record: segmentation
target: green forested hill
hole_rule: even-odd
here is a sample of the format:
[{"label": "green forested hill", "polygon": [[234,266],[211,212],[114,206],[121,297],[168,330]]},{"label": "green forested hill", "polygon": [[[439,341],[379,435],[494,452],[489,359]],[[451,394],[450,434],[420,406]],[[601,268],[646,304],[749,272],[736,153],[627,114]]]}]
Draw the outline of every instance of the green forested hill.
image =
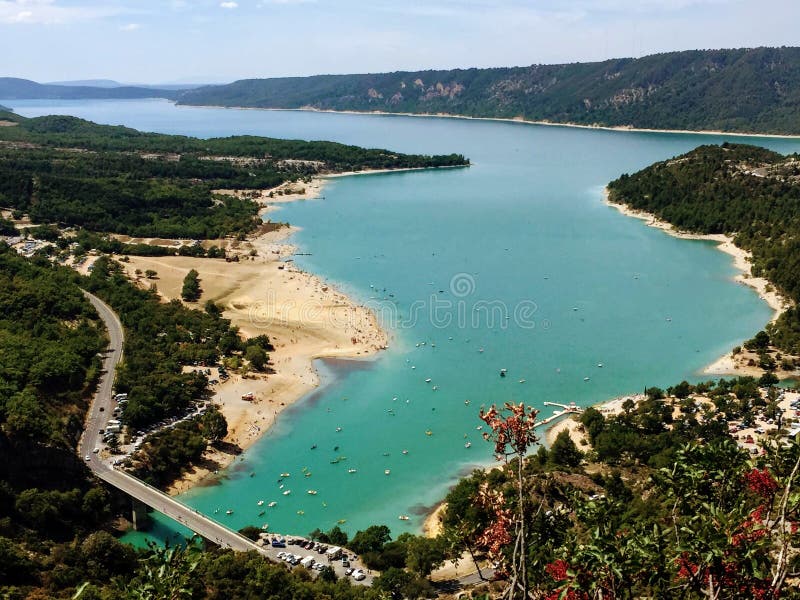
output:
[{"label": "green forested hill", "polygon": [[0,98],[7,99],[118,99],[161,98],[174,99],[180,94],[181,90],[171,90],[131,86],[105,87],[82,85],[42,84],[27,79],[0,77]]},{"label": "green forested hill", "polygon": [[432,156],[410,155],[327,142],[312,142],[244,136],[203,140],[189,137],[144,133],[129,128],[99,125],[73,117],[51,116],[28,119],[9,113],[0,113],[0,119],[18,124],[0,128],[0,206],[28,213],[34,222],[53,222],[80,226],[90,230],[150,237],[212,238],[251,231],[257,224],[257,206],[253,201],[214,194],[215,189],[260,190],[316,174],[354,170],[465,165],[469,163],[462,155]]},{"label": "green forested hill", "polygon": [[224,86],[210,86],[186,92],[178,99],[183,104],[258,107],[430,113],[444,113],[477,117],[521,118],[562,123],[666,129],[717,130],[748,132],[800,133],[800,47],[672,52],[635,59],[614,59],[601,62],[502,68],[387,73],[242,80]]},{"label": "green forested hill", "polygon": [[[733,235],[736,244],[753,253],[753,275],[765,277],[796,303],[800,298],[800,157],[794,155],[786,157],[763,148],[747,145],[724,144],[720,146],[702,146],[684,155],[655,164],[633,175],[626,174],[609,184],[610,200],[651,213],[683,230],[701,233],[721,233]],[[793,307],[768,328],[772,342],[782,350],[796,354],[800,353],[800,311]]]}]

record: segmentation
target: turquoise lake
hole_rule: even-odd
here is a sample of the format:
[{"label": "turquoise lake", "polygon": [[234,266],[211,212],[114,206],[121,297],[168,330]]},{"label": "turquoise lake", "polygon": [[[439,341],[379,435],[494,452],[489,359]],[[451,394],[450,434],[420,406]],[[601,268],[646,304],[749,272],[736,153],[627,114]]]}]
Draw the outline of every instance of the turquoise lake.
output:
[{"label": "turquoise lake", "polygon": [[[734,141],[759,144],[784,153],[800,151],[800,140],[603,131],[470,120],[175,107],[166,101],[2,101],[27,116],[60,113],[147,130],[210,137],[245,133],[277,137],[328,140],[415,153],[463,153],[473,161],[471,168],[356,176],[330,180],[321,199],[291,204],[270,216],[303,228],[292,240],[300,248],[297,263],[379,310],[390,333],[390,348],[371,361],[319,363],[325,385],[280,415],[277,425],[228,470],[218,485],[193,489],[180,499],[233,528],[268,523],[272,531],[301,534],[338,524],[352,533],[371,524],[386,523],[396,533],[418,530],[423,517],[462,473],[491,460],[491,446],[480,438],[479,406],[520,400],[542,409],[542,418],[553,413],[543,401],[589,405],[623,394],[700,378],[702,368],[763,327],[772,313],[750,288],[734,283],[731,259],[709,243],[675,239],[602,204],[602,190],[607,181],[704,144]],[[162,517],[152,535],[168,536],[174,525]],[[279,503],[259,517],[258,500]]]}]

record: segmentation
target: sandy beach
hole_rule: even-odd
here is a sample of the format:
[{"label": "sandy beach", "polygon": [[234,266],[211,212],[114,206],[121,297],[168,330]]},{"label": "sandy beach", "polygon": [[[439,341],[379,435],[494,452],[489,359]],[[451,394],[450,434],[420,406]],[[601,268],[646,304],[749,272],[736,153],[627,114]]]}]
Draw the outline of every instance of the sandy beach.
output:
[{"label": "sandy beach", "polygon": [[[752,253],[736,246],[730,236],[719,234],[696,234],[678,231],[669,223],[659,219],[653,214],[635,210],[627,206],[610,201],[607,188],[604,192],[604,202],[625,215],[645,221],[647,225],[661,230],[675,238],[712,241],[717,244],[717,249],[732,257],[734,267],[741,272],[734,280],[755,290],[759,296],[773,311],[772,321],[776,320],[785,310],[792,306],[791,302],[775,290],[774,286],[766,279],[752,276],[751,271]],[[739,360],[734,359],[731,354],[726,354],[703,369],[703,373],[711,375],[759,375],[763,372],[755,367],[748,367]]]},{"label": "sandy beach", "polygon": [[[350,358],[368,358],[387,346],[388,338],[371,311],[355,303],[331,285],[295,266],[290,258],[295,249],[285,241],[295,229],[285,227],[250,238],[244,242],[207,241],[225,247],[229,255],[238,254],[239,262],[193,257],[129,257],[129,262],[123,264],[129,276],[144,286],[154,284],[165,301],[179,298],[183,279],[191,268],[198,271],[203,294],[199,302],[187,304],[200,309],[210,299],[223,308],[225,317],[238,327],[244,338],[266,334],[276,348],[270,356],[271,374],[232,374],[228,381],[212,386],[213,399],[227,419],[229,432],[224,441],[244,449],[252,445],[275,421],[281,411],[319,385],[319,377],[312,364],[313,359],[327,357]],[[170,493],[179,493],[232,461],[236,455],[216,451],[207,453],[203,466],[194,469],[170,488]],[[320,192],[323,183],[318,180],[304,185],[305,192],[280,196],[282,201],[298,200]],[[139,275],[149,269],[157,271],[157,279],[148,280]],[[253,393],[253,401],[241,397]]]}]

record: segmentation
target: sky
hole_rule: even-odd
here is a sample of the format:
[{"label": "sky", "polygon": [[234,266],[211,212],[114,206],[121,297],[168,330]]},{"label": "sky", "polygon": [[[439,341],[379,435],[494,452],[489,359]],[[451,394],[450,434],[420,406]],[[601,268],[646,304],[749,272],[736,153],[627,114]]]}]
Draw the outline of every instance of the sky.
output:
[{"label": "sky", "polygon": [[0,0],[0,76],[22,77],[40,82],[103,78],[132,83],[221,83],[238,79],[330,73],[356,73],[467,67],[510,66],[599,60],[689,49],[800,45],[800,0],[188,0]]}]

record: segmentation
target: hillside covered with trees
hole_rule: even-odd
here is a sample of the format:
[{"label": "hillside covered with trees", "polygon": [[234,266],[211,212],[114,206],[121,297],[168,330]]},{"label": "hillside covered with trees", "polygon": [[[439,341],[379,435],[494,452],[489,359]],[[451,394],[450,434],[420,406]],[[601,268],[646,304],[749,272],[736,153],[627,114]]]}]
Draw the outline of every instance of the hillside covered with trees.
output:
[{"label": "hillside covered with trees", "polygon": [[6,77],[0,77],[0,98],[9,100],[24,99],[66,99],[70,100],[83,99],[126,99],[159,98],[173,99],[180,95],[181,90],[155,88],[131,86],[119,86],[109,87],[85,85],[43,84],[26,79]]},{"label": "hillside covered with trees", "polygon": [[[653,165],[631,175],[625,174],[608,185],[610,201],[652,214],[684,231],[706,234],[727,234],[732,236],[736,245],[752,252],[752,275],[766,278],[794,303],[800,300],[800,159],[795,155],[786,157],[760,147],[725,143],[720,146],[708,145],[699,147],[689,153]],[[767,328],[769,337],[763,340],[790,354],[800,354],[800,312],[795,305]]]},{"label": "hillside covered with trees", "polygon": [[612,59],[601,62],[502,68],[467,69],[241,80],[227,85],[205,87],[183,93],[177,101],[183,104],[273,108],[372,111],[510,118],[575,124],[664,129],[710,130],[773,133],[800,133],[800,47],[683,51],[633,58]]},{"label": "hillside covered with trees", "polygon": [[205,140],[187,137],[145,133],[128,128],[99,125],[73,117],[52,116],[27,119],[11,113],[0,113],[0,119],[17,125],[0,127],[0,205],[29,215],[34,222],[79,226],[92,231],[126,234],[139,237],[198,238],[206,239],[249,232],[259,225],[258,205],[251,200],[213,193],[218,189],[261,190],[316,174],[370,169],[419,168],[465,165],[469,162],[460,155],[435,156],[407,155],[328,142],[312,142],[243,136]]},{"label": "hillside covered with trees", "polygon": [[774,389],[761,393],[754,378],[741,378],[692,386],[685,382],[668,391],[652,388],[638,403],[629,398],[619,413],[610,416],[590,407],[581,415],[578,430],[587,444],[579,447],[567,431],[560,433],[550,448],[537,447],[533,428],[538,415],[520,403],[482,413],[501,465],[497,470],[477,470],[448,493],[442,524],[452,547],[474,554],[488,554],[497,564],[505,580],[503,597],[584,600],[652,598],[667,599],[760,599],[797,596],[798,548],[798,474],[800,444],[773,437],[754,455],[737,445],[729,431],[730,423],[747,418],[747,412],[772,407],[778,394]]}]

